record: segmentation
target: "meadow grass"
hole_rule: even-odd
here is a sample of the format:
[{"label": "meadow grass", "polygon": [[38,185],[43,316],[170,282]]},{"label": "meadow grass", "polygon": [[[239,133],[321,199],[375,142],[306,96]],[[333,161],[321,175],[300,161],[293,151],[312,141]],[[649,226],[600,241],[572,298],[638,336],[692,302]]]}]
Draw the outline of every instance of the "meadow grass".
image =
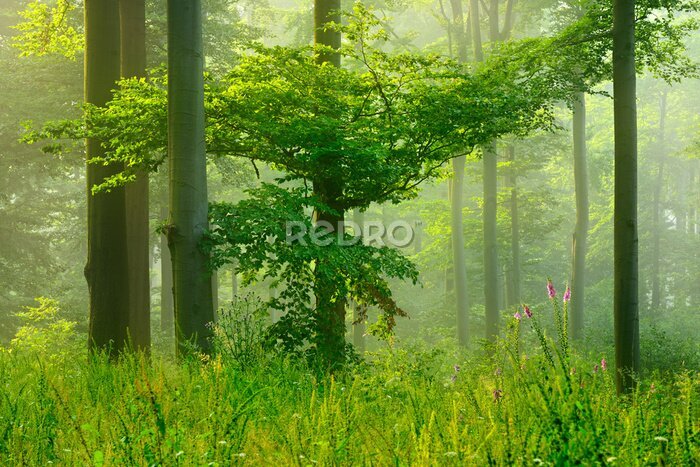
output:
[{"label": "meadow grass", "polygon": [[370,361],[334,375],[324,375],[290,359],[270,358],[244,368],[220,358],[179,364],[165,358],[128,355],[115,364],[98,357],[89,362],[70,356],[49,360],[28,352],[0,352],[0,465],[229,465],[233,463],[256,465],[569,465],[700,465],[700,375],[689,372],[641,381],[637,392],[626,398],[616,397],[612,369],[594,371],[593,362],[573,359],[568,373],[549,365],[545,358],[502,351],[497,358],[474,357],[450,365],[443,354],[391,348],[368,356]]}]

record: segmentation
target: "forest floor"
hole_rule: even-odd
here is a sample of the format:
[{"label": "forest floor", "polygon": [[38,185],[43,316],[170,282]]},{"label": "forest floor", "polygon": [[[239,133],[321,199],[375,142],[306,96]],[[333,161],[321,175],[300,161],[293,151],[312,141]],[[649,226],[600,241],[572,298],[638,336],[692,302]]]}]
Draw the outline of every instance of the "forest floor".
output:
[{"label": "forest floor", "polygon": [[368,355],[372,363],[363,363],[333,376],[325,376],[289,359],[270,358],[243,365],[216,358],[177,364],[168,358],[127,356],[115,364],[99,358],[89,363],[66,353],[46,355],[0,351],[0,465],[228,465],[235,463],[258,465],[573,465],[700,465],[700,373],[687,371],[642,379],[636,392],[625,398],[616,396],[613,371],[604,364],[574,357],[569,366],[551,365],[546,358],[505,351],[496,358],[476,358],[449,363],[439,351],[415,352],[395,348]]}]

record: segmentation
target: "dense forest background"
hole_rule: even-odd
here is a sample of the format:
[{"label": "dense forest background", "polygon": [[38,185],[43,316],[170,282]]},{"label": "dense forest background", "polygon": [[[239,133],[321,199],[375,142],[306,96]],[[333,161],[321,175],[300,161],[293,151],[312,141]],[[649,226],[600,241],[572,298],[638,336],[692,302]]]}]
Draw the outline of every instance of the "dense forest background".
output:
[{"label": "dense forest background", "polygon": [[[697,465],[699,458],[700,165],[699,4],[694,0],[518,0],[261,0],[49,0],[0,0],[0,380],[0,459],[16,464],[190,465],[230,463],[450,465],[593,464]],[[307,230],[323,224],[343,234],[325,245],[288,243],[290,222]],[[396,238],[355,231],[357,226],[409,226]]]}]

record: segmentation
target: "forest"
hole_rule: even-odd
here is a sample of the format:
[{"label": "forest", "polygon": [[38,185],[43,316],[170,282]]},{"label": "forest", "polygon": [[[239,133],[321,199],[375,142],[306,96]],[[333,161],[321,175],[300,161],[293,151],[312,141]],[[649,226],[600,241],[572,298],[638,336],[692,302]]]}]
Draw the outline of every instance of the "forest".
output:
[{"label": "forest", "polygon": [[0,465],[543,465],[700,466],[700,1],[689,0],[0,0]]}]

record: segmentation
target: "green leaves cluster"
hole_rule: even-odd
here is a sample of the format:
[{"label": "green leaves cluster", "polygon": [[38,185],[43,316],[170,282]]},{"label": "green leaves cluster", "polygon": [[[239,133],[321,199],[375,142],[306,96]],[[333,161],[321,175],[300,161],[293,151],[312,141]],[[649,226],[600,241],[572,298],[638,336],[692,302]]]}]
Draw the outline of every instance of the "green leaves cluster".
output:
[{"label": "green leaves cluster", "polygon": [[[310,209],[329,210],[301,188],[287,189],[265,183],[261,187],[249,191],[249,198],[236,204],[213,203],[210,212],[211,230],[205,243],[213,268],[218,268],[236,259],[238,270],[245,282],[249,283],[260,278],[271,278],[274,286],[279,286],[280,294],[268,301],[267,306],[285,313],[272,329],[272,333],[286,351],[313,350],[318,338],[317,313],[312,303],[317,290],[328,290],[331,284],[337,299],[349,297],[365,309],[370,306],[377,307],[382,313],[380,332],[393,328],[396,316],[405,316],[405,312],[394,301],[386,279],[391,278],[416,282],[418,274],[413,264],[395,249],[365,245],[347,231],[342,238],[352,245],[340,245],[335,233],[323,237],[323,246],[312,240],[313,225],[308,213]],[[292,232],[296,233],[298,227],[304,226],[307,233],[298,241],[287,241],[291,222],[296,226]]]}]

